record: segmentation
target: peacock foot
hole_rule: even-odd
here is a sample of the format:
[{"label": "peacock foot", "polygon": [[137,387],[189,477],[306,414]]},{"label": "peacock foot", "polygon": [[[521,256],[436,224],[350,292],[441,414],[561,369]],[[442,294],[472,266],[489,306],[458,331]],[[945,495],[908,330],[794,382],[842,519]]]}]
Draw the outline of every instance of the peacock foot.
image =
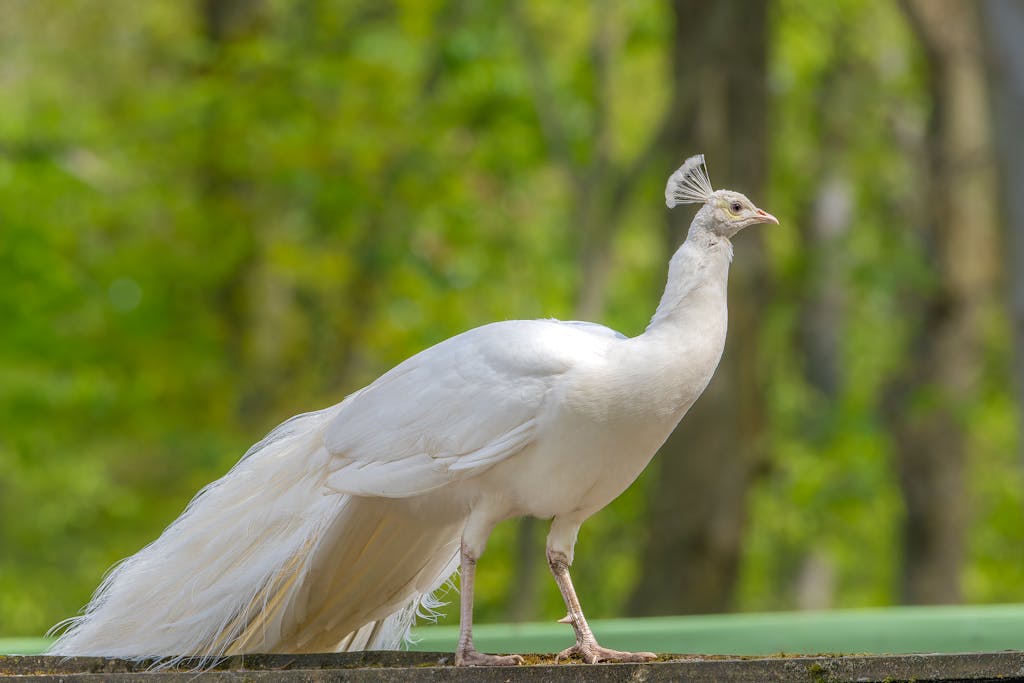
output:
[{"label": "peacock foot", "polygon": [[514,666],[522,664],[526,660],[521,656],[516,654],[506,655],[497,655],[487,654],[479,652],[473,649],[462,651],[457,651],[455,659],[456,666]]},{"label": "peacock foot", "polygon": [[562,651],[556,657],[556,662],[576,656],[581,658],[584,662],[590,664],[602,662],[642,662],[654,659],[658,656],[651,652],[628,652],[611,649],[600,646],[596,640],[580,640],[573,646]]}]

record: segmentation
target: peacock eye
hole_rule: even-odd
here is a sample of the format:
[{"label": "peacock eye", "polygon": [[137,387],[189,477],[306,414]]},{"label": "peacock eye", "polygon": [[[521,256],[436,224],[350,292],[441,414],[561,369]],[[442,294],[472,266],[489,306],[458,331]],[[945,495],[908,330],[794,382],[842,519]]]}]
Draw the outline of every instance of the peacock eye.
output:
[{"label": "peacock eye", "polygon": [[733,201],[730,206],[730,210],[733,214],[737,214],[741,211],[742,207],[738,201]]}]

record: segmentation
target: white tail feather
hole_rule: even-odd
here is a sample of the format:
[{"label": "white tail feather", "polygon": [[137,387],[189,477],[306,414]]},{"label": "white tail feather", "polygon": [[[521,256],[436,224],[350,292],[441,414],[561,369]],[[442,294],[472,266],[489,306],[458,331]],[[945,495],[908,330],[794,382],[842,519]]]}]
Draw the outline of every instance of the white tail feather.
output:
[{"label": "white tail feather", "polygon": [[64,631],[48,652],[64,656],[84,655],[159,659],[164,665],[195,656],[209,661],[228,654],[264,652],[305,652],[395,648],[401,645],[417,615],[429,615],[440,605],[432,595],[454,572],[458,555],[458,527],[433,527],[402,514],[394,501],[358,498],[330,492],[323,485],[330,455],[323,446],[323,428],[345,403],[332,408],[291,418],[253,447],[225,476],[204,488],[157,540],[115,566],[107,575],[82,614],[54,627]]},{"label": "white tail feather", "polygon": [[687,159],[682,166],[673,173],[668,179],[665,192],[666,204],[670,209],[679,204],[688,203],[703,203],[709,200],[714,191],[711,185],[703,154],[698,154]]}]

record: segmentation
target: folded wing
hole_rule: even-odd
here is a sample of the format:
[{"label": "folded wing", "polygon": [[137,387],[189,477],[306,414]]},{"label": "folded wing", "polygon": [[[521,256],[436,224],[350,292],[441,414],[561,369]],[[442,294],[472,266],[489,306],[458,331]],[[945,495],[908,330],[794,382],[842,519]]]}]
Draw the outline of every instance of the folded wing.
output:
[{"label": "folded wing", "polygon": [[542,423],[549,397],[558,391],[559,382],[576,364],[600,357],[606,345],[617,338],[604,327],[598,331],[554,321],[506,321],[470,330],[417,354],[347,400],[325,432],[325,444],[332,457],[327,484],[331,489],[353,495],[399,498],[422,494],[455,481],[474,476],[530,445]]}]

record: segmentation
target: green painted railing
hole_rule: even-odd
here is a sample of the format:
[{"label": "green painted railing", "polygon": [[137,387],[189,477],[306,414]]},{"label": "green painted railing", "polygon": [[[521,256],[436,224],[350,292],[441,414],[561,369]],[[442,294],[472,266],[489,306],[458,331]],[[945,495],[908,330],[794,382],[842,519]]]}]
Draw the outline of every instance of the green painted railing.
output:
[{"label": "green painted railing", "polygon": [[[979,606],[909,607],[835,611],[713,615],[628,619],[594,620],[591,624],[600,641],[608,647],[659,652],[757,655],[779,653],[898,653],[927,652],[944,653],[1024,649],[1024,605],[987,605]],[[527,623],[523,624],[479,624],[474,630],[474,642],[481,651],[506,652],[555,652],[572,644],[572,631],[568,625],[553,623]],[[456,625],[425,626],[414,630],[419,640],[414,649],[424,651],[454,651],[458,629]],[[0,654],[32,654],[40,652],[46,647],[46,639],[0,639]]]},{"label": "green painted railing", "polygon": [[0,654],[38,654],[42,652],[50,641],[44,638],[0,638]]}]

